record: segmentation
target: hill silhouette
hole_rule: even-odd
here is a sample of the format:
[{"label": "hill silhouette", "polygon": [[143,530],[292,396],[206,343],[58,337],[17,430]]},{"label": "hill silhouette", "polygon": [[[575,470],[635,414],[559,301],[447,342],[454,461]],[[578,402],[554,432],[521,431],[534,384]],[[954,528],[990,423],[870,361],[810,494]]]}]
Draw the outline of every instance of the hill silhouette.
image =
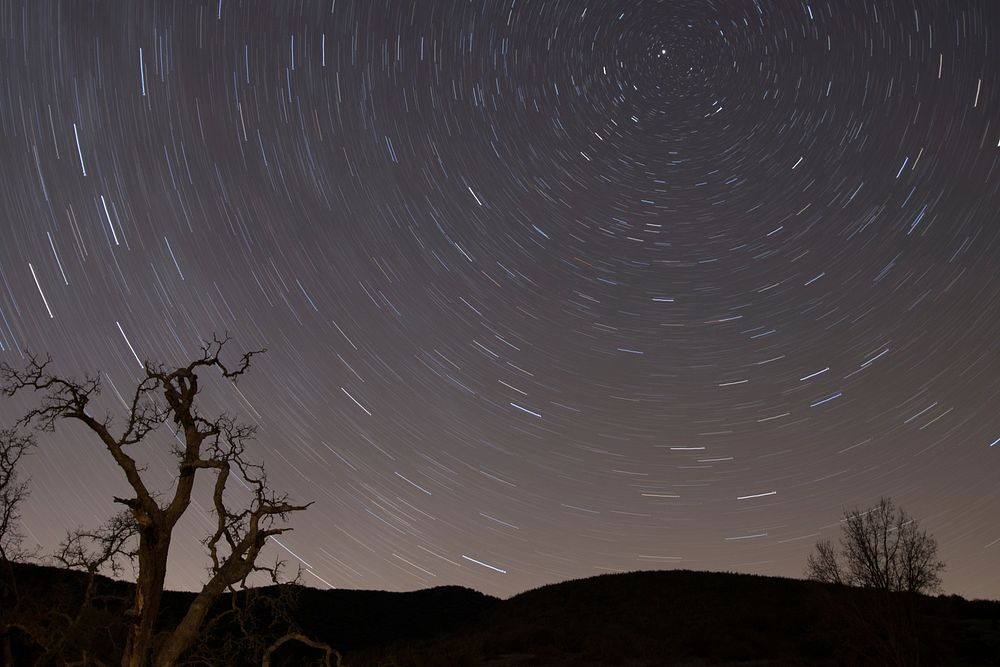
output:
[{"label": "hill silhouette", "polygon": [[[245,627],[265,645],[291,628],[338,650],[348,667],[401,667],[483,665],[498,667],[537,665],[867,665],[1000,665],[1000,601],[968,601],[960,597],[887,594],[813,582],[753,575],[680,571],[658,571],[605,575],[550,585],[502,600],[465,588],[449,586],[404,593],[348,590],[320,590],[297,586],[280,595],[274,587],[259,589],[242,626],[228,613],[234,600],[228,595],[213,608],[214,626],[198,650],[202,664],[243,664],[252,643],[246,639]],[[50,567],[22,565],[15,570],[23,608],[16,620],[26,626],[51,621],[52,609],[72,610],[82,596],[86,575]],[[99,578],[97,602],[71,638],[91,656],[110,663],[126,631],[122,619],[131,584]],[[290,642],[274,654],[273,665],[318,664],[323,652]],[[194,594],[171,591],[165,595],[161,623],[164,628],[175,622]],[[27,634],[14,630],[12,636],[16,664],[31,664],[40,651]]]}]

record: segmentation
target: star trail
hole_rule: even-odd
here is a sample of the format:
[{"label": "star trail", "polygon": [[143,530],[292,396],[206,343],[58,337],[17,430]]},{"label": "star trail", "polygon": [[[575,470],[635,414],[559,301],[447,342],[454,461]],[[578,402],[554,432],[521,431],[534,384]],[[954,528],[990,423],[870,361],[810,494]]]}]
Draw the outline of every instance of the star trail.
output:
[{"label": "star trail", "polygon": [[[890,495],[939,539],[946,592],[1000,598],[1000,219],[1000,4],[992,0],[345,0],[270,2],[74,2],[0,1],[0,192],[0,361],[23,366],[26,351],[51,354],[60,373],[102,372],[102,405],[119,419],[145,359],[185,364],[215,332],[234,336],[224,355],[268,347],[241,383],[209,382],[202,410],[231,413],[260,427],[252,456],[266,464],[273,487],[314,503],[270,549],[303,568],[306,585],[403,590],[454,583],[505,596],[550,582],[608,572],[663,568],[735,571],[801,577],[815,540],[838,537],[842,512]],[[65,424],[41,439],[27,466],[33,493],[23,512],[31,542],[50,550],[70,527],[95,525],[115,511],[111,496],[127,491],[110,458],[80,428]],[[208,560],[198,540],[213,524],[204,495],[181,525],[167,586],[193,589]],[[173,435],[161,429],[145,449],[145,465],[169,489]],[[32,403],[21,395],[0,403],[0,423],[10,426]]]}]

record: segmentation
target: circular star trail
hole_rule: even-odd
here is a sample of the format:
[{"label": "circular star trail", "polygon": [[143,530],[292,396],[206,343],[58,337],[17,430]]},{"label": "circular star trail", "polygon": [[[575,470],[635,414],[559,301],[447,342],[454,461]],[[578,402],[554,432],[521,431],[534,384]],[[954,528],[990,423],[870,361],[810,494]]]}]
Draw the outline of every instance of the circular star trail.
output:
[{"label": "circular star trail", "polygon": [[[60,373],[102,372],[104,407],[117,415],[144,359],[183,364],[214,331],[234,335],[228,351],[269,348],[238,388],[215,382],[203,394],[205,412],[230,411],[261,427],[252,455],[266,464],[274,487],[313,504],[273,551],[306,567],[306,584],[402,590],[453,583],[504,596],[548,582],[615,571],[674,567],[800,576],[815,540],[836,537],[842,511],[891,496],[939,538],[948,592],[1000,597],[998,523],[1000,261],[1000,5],[992,1],[646,0],[624,3],[571,0],[212,2],[5,2],[0,13],[3,234],[0,250],[0,359],[23,365],[25,349],[51,354]],[[49,548],[66,528],[99,523],[125,485],[98,444],[69,424],[43,438],[29,465],[33,494],[24,515],[32,540]],[[207,562],[196,537],[212,525],[205,499],[193,507],[173,554],[170,586],[195,587]],[[163,431],[144,450],[148,472],[169,488],[171,434]],[[7,425],[31,404],[23,397],[0,404]]]}]

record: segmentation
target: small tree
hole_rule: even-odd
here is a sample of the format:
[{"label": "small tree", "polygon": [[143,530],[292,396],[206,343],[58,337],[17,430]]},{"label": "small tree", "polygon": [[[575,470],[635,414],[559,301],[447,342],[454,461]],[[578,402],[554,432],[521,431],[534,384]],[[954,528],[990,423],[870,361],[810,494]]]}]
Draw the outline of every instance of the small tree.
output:
[{"label": "small tree", "polygon": [[[216,474],[211,498],[217,526],[205,541],[211,561],[211,574],[176,627],[158,644],[153,661],[158,666],[174,665],[195,640],[210,608],[223,592],[244,584],[253,571],[265,570],[275,577],[275,569],[257,565],[257,558],[268,538],[292,529],[274,525],[293,512],[304,510],[309,505],[294,505],[270,489],[262,466],[247,461],[245,447],[257,430],[225,414],[209,419],[194,406],[200,389],[198,372],[215,371],[234,383],[250,368],[252,357],[264,350],[245,353],[236,368],[225,365],[219,356],[228,339],[215,338],[202,346],[200,356],[185,366],[170,368],[147,362],[129,405],[124,427],[114,435],[111,417],[97,418],[89,412],[91,401],[101,391],[100,375],[79,381],[53,375],[48,370],[51,360],[31,356],[24,371],[0,365],[0,391],[9,397],[26,390],[43,394],[41,405],[28,412],[19,422],[19,426],[32,424],[44,431],[52,431],[61,419],[76,420],[94,434],[121,471],[135,495],[113,501],[126,507],[138,538],[136,549],[137,573],[133,604],[127,618],[129,629],[122,659],[123,667],[145,667],[153,650],[153,632],[160,605],[173,530],[190,503],[197,472],[210,469]],[[162,503],[130,452],[170,419],[181,445],[173,447],[177,467],[172,492]],[[231,508],[224,494],[232,472],[238,474],[253,495],[248,507]],[[113,546],[116,553],[129,551],[113,539],[119,532],[112,531],[111,543],[102,532],[82,536],[104,547]],[[83,553],[79,540],[70,540],[62,551],[67,565]]]},{"label": "small tree", "polygon": [[845,513],[839,550],[828,540],[817,542],[815,554],[809,556],[807,562],[807,576],[814,580],[882,590],[927,593],[938,591],[941,585],[940,574],[946,565],[937,558],[937,543],[934,537],[919,528],[917,521],[895,506],[891,499],[883,497],[876,506],[864,511],[857,509]]},{"label": "small tree", "polygon": [[18,467],[22,457],[35,445],[32,435],[23,435],[14,430],[0,430],[0,560],[5,566],[22,559],[26,555],[22,545],[23,537],[20,524],[20,509],[29,494],[27,481],[21,481],[18,476]]},{"label": "small tree", "polygon": [[13,664],[13,651],[11,641],[12,619],[21,602],[13,564],[25,559],[29,554],[23,547],[23,537],[20,521],[21,506],[27,498],[29,493],[27,482],[19,479],[18,468],[22,458],[34,445],[33,436],[21,434],[14,430],[1,430],[0,435],[0,651],[0,664]]},{"label": "small tree", "polygon": [[35,665],[60,664],[90,664],[95,658],[88,659],[88,633],[93,634],[95,629],[113,622],[105,605],[109,602],[115,607],[126,602],[120,594],[99,593],[99,573],[106,572],[113,576],[121,575],[125,562],[134,562],[133,544],[136,528],[132,514],[127,510],[122,510],[96,529],[89,530],[80,528],[68,531],[53,558],[61,567],[86,572],[83,594],[78,600],[72,595],[57,596],[47,604],[35,602],[29,616],[33,620],[23,626],[37,645],[46,649]]}]

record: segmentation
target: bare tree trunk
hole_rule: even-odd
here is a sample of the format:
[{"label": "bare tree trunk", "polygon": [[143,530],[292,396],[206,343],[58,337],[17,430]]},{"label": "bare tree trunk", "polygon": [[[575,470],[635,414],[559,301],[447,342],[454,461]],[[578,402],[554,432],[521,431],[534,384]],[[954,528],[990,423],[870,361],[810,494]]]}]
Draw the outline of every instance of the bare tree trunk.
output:
[{"label": "bare tree trunk", "polygon": [[122,659],[122,667],[146,667],[152,643],[154,628],[160,605],[165,578],[170,538],[170,529],[159,531],[154,528],[148,528],[141,533],[138,557],[139,563],[139,571],[135,591],[134,605],[130,613],[132,617],[125,649]]},{"label": "bare tree trunk", "polygon": [[170,667],[177,664],[180,657],[195,641],[205,617],[213,604],[225,590],[225,584],[221,581],[210,581],[197,596],[190,605],[184,617],[178,625],[170,634],[154,661],[155,667]]}]

